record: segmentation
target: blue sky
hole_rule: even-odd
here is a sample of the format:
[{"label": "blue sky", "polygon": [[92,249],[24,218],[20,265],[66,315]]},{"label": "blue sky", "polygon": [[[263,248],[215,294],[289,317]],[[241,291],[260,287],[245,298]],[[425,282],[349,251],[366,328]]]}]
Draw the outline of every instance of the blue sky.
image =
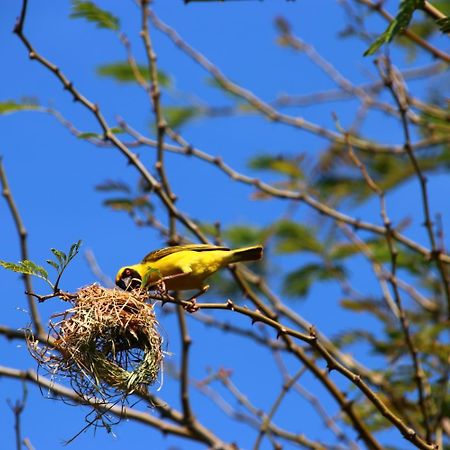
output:
[{"label": "blue sky", "polygon": [[[64,250],[81,238],[84,249],[92,249],[103,271],[113,278],[118,266],[137,261],[150,250],[165,245],[155,231],[134,227],[127,215],[102,208],[103,195],[93,188],[107,179],[137,182],[137,173],[115,149],[100,149],[74,137],[51,116],[33,111],[0,116],[0,150],[14,196],[29,234],[30,258],[39,263],[48,258],[51,246]],[[337,2],[293,1],[238,2],[183,5],[181,0],[156,1],[155,11],[194,47],[202,52],[233,80],[269,101],[281,93],[302,94],[333,88],[333,83],[303,56],[277,46],[274,17],[287,16],[296,32],[356,84],[367,80],[376,73],[371,58],[362,58],[366,45],[351,39],[337,40],[337,32],[343,28],[344,16]],[[147,98],[139,88],[96,76],[97,65],[125,60],[124,50],[114,35],[81,20],[69,20],[70,1],[30,0],[26,33],[38,51],[57,64],[83,94],[99,105],[111,124],[118,115],[147,135],[151,132],[151,116]],[[284,212],[284,202],[250,202],[251,188],[231,182],[226,176],[203,162],[167,154],[167,171],[174,191],[179,197],[179,207],[194,218],[209,222],[219,221],[225,226],[235,223],[265,225]],[[250,116],[237,119],[223,118],[194,121],[183,129],[184,136],[197,147],[222,158],[236,169],[256,176],[246,165],[251,157],[262,152],[304,152],[312,158],[326,143],[310,134]],[[5,0],[0,17],[0,50],[5,69],[1,72],[0,101],[34,97],[43,105],[56,107],[82,131],[99,131],[93,117],[65,93],[53,75],[28,58],[22,44],[11,32],[20,8],[17,1]],[[189,320],[192,341],[192,377],[198,380],[206,376],[207,368],[233,367],[233,381],[262,409],[273,402],[276,392],[263,396],[252,375],[257,364],[258,383],[282,387],[268,351],[244,344],[238,339]],[[84,410],[49,400],[45,401],[37,388],[30,386],[28,405],[23,418],[23,432],[37,449],[56,448],[83,426]],[[207,85],[207,74],[177,50],[166,37],[152,29],[159,68],[173,76],[173,94],[162,93],[164,104],[174,104],[181,95],[193,95],[217,107],[231,103],[220,91]],[[124,422],[114,429],[117,438],[90,430],[71,444],[71,449],[92,449],[104,446],[115,449],[151,442],[151,448],[202,448],[196,444],[162,437],[155,431]],[[348,325],[350,318],[338,309],[339,291],[333,284],[314,288],[307,301],[293,306],[329,336]],[[19,328],[28,324],[22,285],[17,275],[1,270],[0,281],[3,287],[3,312],[0,323]],[[144,63],[144,52],[138,35],[139,13],[133,2],[102,2],[97,3],[120,17],[123,29],[129,35],[138,60]],[[280,416],[283,426],[296,425],[311,438],[328,438],[306,402],[286,406]],[[332,110],[337,113],[344,127],[350,123],[357,103],[351,101],[296,110],[310,121],[333,128]],[[20,383],[0,379],[0,419],[7,449],[14,445],[12,417],[5,400],[20,397]],[[389,211],[398,220],[408,214],[419,224],[420,210],[417,206],[417,185],[411,183],[394,192],[389,200],[397,206]],[[5,202],[0,204],[3,231],[0,235],[1,259],[13,261],[20,259],[18,240]],[[223,414],[196,391],[192,394],[205,423],[225,439],[232,440]],[[377,115],[364,129],[367,135],[386,143],[402,141],[400,126]],[[80,254],[64,277],[63,288],[70,291],[97,280]],[[1,338],[0,343],[1,364],[24,368],[34,367],[25,348]],[[444,212],[448,207],[444,193],[448,180],[438,175],[429,182],[433,210]],[[179,355],[179,339],[173,317],[164,315],[160,318],[168,338],[168,348],[176,362]],[[175,384],[167,378],[159,396],[179,407]],[[377,292],[377,287],[367,270],[355,275],[355,284]],[[378,222],[377,202],[368,203],[358,212]],[[65,306],[55,300],[39,307],[45,318]],[[240,424],[239,443],[247,449],[252,441],[245,427]],[[140,157],[150,168],[154,162],[153,149],[141,149]],[[418,225],[409,232],[423,244],[427,244],[423,231]],[[313,215],[304,205],[296,216],[307,223]],[[319,386],[308,374],[303,383],[313,391]],[[419,54],[416,65],[430,63],[430,58]],[[288,259],[277,261],[285,269],[296,262]],[[335,411],[335,405],[326,394],[320,398]],[[399,56],[395,62],[401,67],[407,67],[408,61]],[[232,321],[246,326],[246,319],[233,317]],[[380,22],[373,18],[370,23],[380,31]],[[331,314],[323,314],[324,304]],[[36,282],[36,291],[44,287]]]}]

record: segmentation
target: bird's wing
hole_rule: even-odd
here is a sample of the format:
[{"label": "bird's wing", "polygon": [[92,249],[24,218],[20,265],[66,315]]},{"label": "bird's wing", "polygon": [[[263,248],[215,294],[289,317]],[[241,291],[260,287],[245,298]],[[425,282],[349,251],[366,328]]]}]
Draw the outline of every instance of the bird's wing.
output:
[{"label": "bird's wing", "polygon": [[229,248],[225,247],[206,244],[190,244],[188,245],[174,246],[160,249],[153,251],[148,254],[143,258],[142,263],[154,262],[159,260],[162,258],[174,253],[187,250],[192,251],[196,251],[201,252],[205,251],[222,250],[230,250]]}]

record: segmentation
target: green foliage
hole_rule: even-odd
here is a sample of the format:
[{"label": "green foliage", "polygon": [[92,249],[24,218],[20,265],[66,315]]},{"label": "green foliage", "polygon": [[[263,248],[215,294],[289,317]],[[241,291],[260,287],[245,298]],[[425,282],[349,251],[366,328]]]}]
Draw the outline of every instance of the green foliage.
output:
[{"label": "green foliage", "polygon": [[117,192],[130,193],[131,189],[129,185],[124,182],[112,180],[108,180],[98,185],[97,184],[96,189],[97,191],[106,192]]},{"label": "green foliage", "polygon": [[6,269],[9,270],[26,275],[30,275],[35,276],[43,280],[50,285],[55,293],[58,289],[59,282],[64,271],[72,260],[78,253],[81,241],[79,241],[71,246],[68,254],[54,248],[50,250],[56,258],[56,260],[46,260],[47,263],[57,271],[57,278],[54,284],[49,280],[48,272],[44,268],[29,260],[24,260],[17,263],[13,263],[0,260],[0,265]]},{"label": "green foliage", "polygon": [[129,185],[121,181],[108,180],[96,186],[96,191],[103,192],[113,195],[103,201],[103,205],[115,211],[121,211],[129,214],[139,223],[144,223],[152,218],[152,214],[154,209],[153,204],[150,202],[148,194],[147,185],[140,182],[136,191],[133,191]]},{"label": "green foliage", "polygon": [[345,270],[343,266],[339,265],[331,265],[327,266],[323,264],[315,263],[310,263],[288,274],[285,279],[283,285],[283,289],[286,295],[305,297],[308,293],[313,284],[317,281],[324,281],[342,279],[345,275]]},{"label": "green foliage", "polygon": [[[309,183],[313,188],[313,193],[329,202],[331,198],[334,203],[346,202],[355,206],[364,202],[377,194],[368,185],[360,170],[349,158],[347,150],[342,146],[331,146],[321,157],[319,162],[314,171]],[[415,177],[415,171],[407,156],[403,154],[394,155],[387,153],[359,153],[358,157],[375,183],[385,192],[395,189]],[[417,153],[417,159],[422,171],[426,173],[438,172],[442,171],[450,166],[450,152],[442,147],[428,150],[424,149]],[[434,135],[448,133],[443,123],[436,124],[439,119],[433,119],[435,128],[433,131]],[[428,136],[425,127],[423,133]]]},{"label": "green foliage", "polygon": [[[252,159],[249,163],[250,167],[256,170],[265,170],[285,176],[285,180],[275,183],[276,187],[288,189],[299,189],[299,182],[307,176],[307,185],[311,188],[311,193],[316,195],[321,199],[326,199],[328,204],[331,199],[333,203],[345,202],[355,205],[362,203],[376,194],[370,189],[360,170],[349,158],[347,148],[341,145],[333,145],[322,154],[316,166],[305,173],[301,166],[303,158],[283,155],[274,156],[262,155]],[[358,156],[381,189],[388,190],[395,188],[415,176],[414,169],[405,155],[394,156],[386,153],[370,154],[361,153]],[[441,161],[434,152],[421,151],[419,158],[424,171],[432,172],[442,169]],[[268,194],[257,192],[253,198],[260,199],[271,198]]]},{"label": "green foliage", "polygon": [[56,258],[56,261],[50,260],[46,260],[47,263],[54,268],[57,272],[57,278],[55,283],[53,287],[54,291],[57,291],[61,277],[68,265],[78,253],[81,245],[81,239],[75,243],[71,245],[70,249],[68,254],[54,248],[51,248],[51,251]]},{"label": "green foliage", "polygon": [[[80,139],[94,139],[103,140],[105,135],[97,133],[93,132],[82,132],[76,136]],[[119,127],[115,127],[110,129],[110,131],[114,134],[120,134],[124,132],[125,131],[121,128]]]},{"label": "green foliage", "polygon": [[0,260],[0,265],[6,269],[9,270],[26,275],[32,275],[42,279],[48,282],[48,274],[46,270],[42,267],[29,260],[24,260],[17,263],[12,263]]},{"label": "green foliage", "polygon": [[[432,36],[439,32],[446,32],[445,30],[446,18],[440,19],[434,21],[427,15],[423,15],[423,18],[420,18],[409,25],[408,29],[415,34],[424,40],[428,40],[434,37]],[[403,35],[399,35],[396,40],[397,43],[406,49],[408,58],[411,62],[416,56],[418,48],[410,39]],[[450,2],[447,0],[440,0],[438,1],[433,1],[433,6],[435,7],[443,13],[448,16],[450,15]],[[444,29],[441,29],[443,25]]]},{"label": "green foliage", "polygon": [[[341,306],[346,309],[353,312],[358,313],[366,313],[372,315],[376,317],[384,323],[389,322],[389,318],[391,312],[387,310],[387,306],[385,302],[378,299],[370,298],[359,298],[355,299],[351,298],[343,298],[340,302]],[[374,338],[372,344],[376,347]]]},{"label": "green foliage", "polygon": [[394,20],[389,25],[385,31],[377,38],[365,52],[364,56],[372,55],[384,44],[392,41],[393,38],[407,28],[412,18],[413,13],[416,9],[423,8],[424,4],[424,0],[401,0],[398,12]]},{"label": "green foliage", "polygon": [[223,233],[225,238],[230,244],[231,247],[237,247],[253,245],[259,244],[265,241],[267,235],[267,231],[263,228],[247,225],[238,225],[229,228]]},{"label": "green foliage", "polygon": [[120,27],[120,22],[118,18],[109,12],[100,8],[94,3],[90,1],[73,0],[72,5],[72,11],[69,18],[81,18],[86,20],[95,24],[97,28],[109,29],[111,30],[118,31]]},{"label": "green foliage", "polygon": [[13,100],[8,100],[0,103],[0,115],[4,115],[12,113],[21,111],[34,110],[38,110],[41,108],[38,104],[30,102],[25,102],[19,103]]},{"label": "green foliage", "polygon": [[[411,250],[405,247],[398,248],[397,262],[397,267],[407,270],[414,275],[424,274],[429,270],[429,266],[422,256]],[[385,238],[381,237],[374,239],[367,239],[364,243],[374,260],[379,263],[388,264],[391,262],[391,255]],[[359,245],[355,243],[343,242],[336,242],[329,248],[328,258],[334,261],[341,260],[341,261],[361,253],[361,249]]]},{"label": "green foliage", "polygon": [[[118,82],[123,83],[137,82],[135,73],[127,61],[119,62],[107,64],[99,65],[96,70],[97,74],[104,77],[108,77],[112,78]],[[171,79],[167,74],[158,70],[157,77],[159,85],[167,88],[171,86]],[[150,71],[148,66],[138,63],[137,68],[140,74],[145,80],[150,81]]]},{"label": "green foliage", "polygon": [[202,114],[202,109],[192,106],[181,107],[177,106],[167,106],[162,108],[162,113],[167,122],[168,126],[174,129],[179,128],[186,123],[191,120],[198,117]]},{"label": "green foliage", "polygon": [[289,157],[281,155],[275,156],[267,154],[259,155],[251,159],[248,164],[250,168],[258,170],[263,170],[275,172],[294,178],[304,178],[303,172],[300,166],[301,158],[295,157]]},{"label": "green foliage", "polygon": [[274,225],[275,230],[274,234],[276,238],[276,243],[275,250],[279,253],[290,253],[304,251],[319,253],[323,252],[323,247],[315,235],[312,227],[308,227],[293,221],[287,220],[283,220]]}]

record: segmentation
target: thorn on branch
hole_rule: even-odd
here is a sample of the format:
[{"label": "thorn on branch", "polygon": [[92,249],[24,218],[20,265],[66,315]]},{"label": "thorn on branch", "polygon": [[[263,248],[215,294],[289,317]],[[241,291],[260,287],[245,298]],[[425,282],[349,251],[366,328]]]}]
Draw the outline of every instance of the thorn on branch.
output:
[{"label": "thorn on branch", "polygon": [[278,330],[277,334],[277,338],[278,340],[281,336],[282,335],[286,334],[286,329],[283,327],[282,327]]}]

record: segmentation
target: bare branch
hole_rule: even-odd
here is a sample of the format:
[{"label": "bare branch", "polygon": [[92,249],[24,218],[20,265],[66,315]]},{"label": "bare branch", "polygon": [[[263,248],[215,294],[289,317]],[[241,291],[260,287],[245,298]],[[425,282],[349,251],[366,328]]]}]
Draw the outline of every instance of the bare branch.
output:
[{"label": "bare branch", "polygon": [[[0,158],[0,180],[2,187],[2,193],[7,203],[13,218],[20,241],[21,260],[29,260],[27,238],[28,234],[25,228],[10,189],[9,185],[3,165],[3,162]],[[35,300],[32,295],[33,289],[32,284],[31,275],[27,274],[23,274],[22,276],[27,294],[28,305],[33,325],[37,334],[43,334],[43,328]]]}]

